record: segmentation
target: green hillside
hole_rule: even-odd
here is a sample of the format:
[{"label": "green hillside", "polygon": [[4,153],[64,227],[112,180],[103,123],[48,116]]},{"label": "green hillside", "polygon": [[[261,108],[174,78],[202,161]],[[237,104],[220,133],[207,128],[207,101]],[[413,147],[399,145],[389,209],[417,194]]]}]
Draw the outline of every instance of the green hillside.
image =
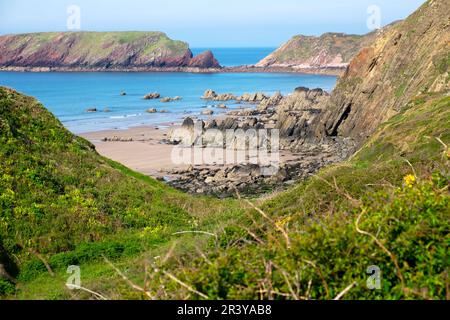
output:
[{"label": "green hillside", "polygon": [[90,68],[120,68],[150,66],[157,67],[170,66],[174,67],[181,66],[187,66],[192,58],[192,54],[187,43],[170,39],[165,33],[159,32],[48,32],[44,33],[32,33],[0,36],[0,49],[3,53],[0,57],[0,67],[39,67]]},{"label": "green hillside", "polygon": [[[70,134],[35,100],[6,89],[0,89],[1,137],[1,183],[0,187],[2,262],[17,279],[18,284],[2,279],[0,287],[6,298],[87,299],[96,297],[86,291],[70,291],[65,286],[67,265],[81,265],[83,286],[111,299],[125,298],[237,298],[318,299],[333,298],[350,285],[355,283],[344,297],[357,299],[376,298],[445,298],[448,257],[450,199],[449,194],[449,160],[450,128],[450,98],[439,95],[422,96],[409,104],[402,113],[382,125],[370,141],[349,161],[323,170],[318,176],[285,192],[267,199],[254,201],[263,211],[256,211],[245,201],[222,201],[205,198],[191,198],[99,156],[86,141]],[[367,277],[366,268],[376,264],[382,271],[382,290],[368,290],[365,285]],[[146,290],[145,294],[130,285],[130,281]],[[194,233],[172,234],[181,231],[198,231],[210,233]],[[47,263],[54,275],[50,274],[43,261]],[[21,271],[15,276],[14,264]]]},{"label": "green hillside", "polygon": [[[18,287],[47,272],[44,261],[56,272],[65,272],[68,265],[102,260],[102,255],[114,259],[133,257],[148,250],[161,247],[173,238],[172,233],[179,231],[209,226],[218,227],[237,214],[237,207],[233,201],[221,202],[213,199],[189,197],[145,176],[135,173],[118,164],[99,156],[90,143],[68,132],[53,115],[34,99],[5,88],[0,88],[0,260],[12,277],[17,277],[19,283]],[[11,293],[12,287],[0,275],[0,291]],[[217,217],[210,219],[213,212]]]},{"label": "green hillside", "polygon": [[[324,168],[308,180],[292,186],[286,191],[267,195],[257,199],[218,200],[213,198],[189,196],[100,156],[89,142],[68,132],[55,117],[34,99],[0,86],[0,296],[5,299],[410,299],[449,299],[450,188],[450,113],[448,43],[449,0],[429,0],[407,19],[385,32],[352,60],[344,76],[340,79],[325,108],[326,114],[317,117],[311,128],[327,134],[314,136],[326,139],[355,137],[361,148],[347,161]],[[78,265],[81,269],[82,290],[69,290],[66,286],[68,265]],[[373,270],[378,270],[379,288],[369,288],[370,281]]]}]

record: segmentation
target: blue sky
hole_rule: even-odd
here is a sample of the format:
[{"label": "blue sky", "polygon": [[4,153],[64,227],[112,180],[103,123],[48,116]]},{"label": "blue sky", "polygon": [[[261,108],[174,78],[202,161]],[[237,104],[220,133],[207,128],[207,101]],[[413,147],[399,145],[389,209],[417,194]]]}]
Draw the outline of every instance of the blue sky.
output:
[{"label": "blue sky", "polygon": [[165,32],[172,38],[189,42],[192,47],[277,47],[295,34],[318,35],[327,31],[363,34],[369,31],[366,24],[368,17],[367,8],[372,5],[378,5],[381,11],[381,24],[384,25],[396,20],[405,18],[422,4],[425,0],[225,0],[146,0],[41,0],[37,1],[23,0],[0,0],[0,34],[46,31],[66,31],[67,9],[68,5],[78,5],[81,10],[81,30],[92,31],[156,30]]}]

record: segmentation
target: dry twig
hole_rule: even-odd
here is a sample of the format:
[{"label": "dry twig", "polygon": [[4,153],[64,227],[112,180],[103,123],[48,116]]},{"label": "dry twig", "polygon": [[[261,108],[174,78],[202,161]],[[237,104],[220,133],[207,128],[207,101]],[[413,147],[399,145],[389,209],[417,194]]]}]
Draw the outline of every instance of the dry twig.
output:
[{"label": "dry twig", "polygon": [[365,208],[358,217],[355,223],[356,231],[361,234],[366,235],[372,238],[377,245],[386,253],[387,253],[393,262],[396,269],[397,276],[399,277],[403,290],[405,290],[404,278],[401,272],[397,259],[394,254],[389,251],[378,239],[377,237],[376,237],[370,233],[360,229],[359,227],[359,223],[362,217],[366,212]]},{"label": "dry twig", "polygon": [[71,284],[66,284],[66,285],[69,289],[73,289],[80,290],[87,292],[93,295],[102,300],[107,300],[109,299],[99,293],[96,292],[84,287]]},{"label": "dry twig", "polygon": [[146,295],[151,299],[154,300],[154,298],[150,292],[132,282],[127,276],[123,273],[114,265],[104,256],[103,257],[106,263],[112,267],[122,278],[129,286],[138,291],[142,292]]},{"label": "dry twig", "polygon": [[[275,222],[262,210],[255,205],[250,201],[246,199],[243,200],[259,213],[267,220],[272,224],[273,224],[278,231],[280,231],[285,239],[287,248],[290,249],[291,247],[291,242],[289,236],[286,231],[285,229],[280,226]],[[242,199],[239,193],[239,192],[235,187],[235,189],[238,199]]]},{"label": "dry twig", "polygon": [[206,295],[196,290],[187,284],[183,282],[170,273],[166,271],[162,270],[163,273],[171,279],[179,284],[185,288],[189,291],[198,295],[205,299],[209,299],[210,298]]},{"label": "dry twig", "polygon": [[357,282],[354,282],[347,287],[334,298],[333,300],[339,300],[354,287],[357,285]]}]

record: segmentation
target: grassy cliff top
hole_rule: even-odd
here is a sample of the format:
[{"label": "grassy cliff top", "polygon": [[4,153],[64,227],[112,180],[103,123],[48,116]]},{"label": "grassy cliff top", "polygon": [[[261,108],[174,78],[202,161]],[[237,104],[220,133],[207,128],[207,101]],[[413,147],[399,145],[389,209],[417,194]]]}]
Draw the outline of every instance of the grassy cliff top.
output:
[{"label": "grassy cliff top", "polygon": [[362,35],[333,32],[328,32],[318,36],[297,35],[293,37],[279,48],[259,62],[257,65],[261,66],[282,65],[309,65],[317,67],[323,67],[329,64],[348,64],[353,57],[363,48],[371,44],[379,35],[384,33],[400,22],[396,21],[378,30]]},{"label": "grassy cliff top", "polygon": [[0,59],[0,64],[8,66],[82,66],[127,66],[153,65],[157,66],[167,64],[182,65],[188,63],[191,56],[189,45],[185,42],[170,39],[165,33],[159,32],[50,32],[46,33],[32,33],[0,36],[0,47],[4,53]]},{"label": "grassy cliff top", "polygon": [[104,46],[110,43],[121,44],[133,44],[142,41],[150,41],[156,45],[159,44],[171,43],[175,46],[173,47],[182,50],[188,49],[188,44],[185,42],[170,39],[164,32],[154,31],[122,31],[106,32],[84,31],[75,31],[71,32],[43,32],[5,35],[9,37],[14,37],[17,47],[23,44],[27,41],[32,41],[37,45],[55,41],[61,42],[68,37],[74,36],[78,38],[82,45],[99,47]]}]

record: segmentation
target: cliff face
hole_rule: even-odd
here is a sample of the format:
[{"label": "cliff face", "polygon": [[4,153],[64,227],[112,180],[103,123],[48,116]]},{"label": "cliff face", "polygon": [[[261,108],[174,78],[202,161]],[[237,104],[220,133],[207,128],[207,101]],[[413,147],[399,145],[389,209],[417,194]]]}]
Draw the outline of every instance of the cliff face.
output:
[{"label": "cliff face", "polygon": [[161,67],[186,67],[193,66],[202,68],[209,67],[221,67],[211,54],[205,53],[198,58],[194,58],[187,43],[169,39],[164,33],[158,32],[65,32],[63,33],[40,33],[0,36],[0,67],[24,67],[37,68],[41,67],[60,68],[120,68]]},{"label": "cliff face", "polygon": [[409,17],[377,37],[376,41],[370,46],[362,50],[351,62],[343,77],[339,81],[327,104],[324,108],[325,112],[316,128],[316,133],[319,137],[324,135],[333,136],[339,135],[352,137],[361,142],[372,133],[379,124],[396,114],[412,100],[422,94],[428,94],[438,92],[448,95],[450,88],[449,80],[450,54],[450,0],[429,0]]},{"label": "cliff face", "polygon": [[270,67],[274,68],[279,67],[288,67],[300,69],[321,69],[346,68],[353,57],[363,48],[372,44],[376,38],[388,30],[399,22],[394,22],[379,30],[363,35],[354,35],[342,33],[325,33],[319,37],[299,35],[294,37],[286,43],[255,65],[258,67]]},{"label": "cliff face", "polygon": [[345,68],[353,57],[365,46],[371,43],[376,37],[379,32],[374,32],[363,36],[359,35],[351,35],[340,33],[326,33],[319,37],[298,35],[294,37],[285,44],[255,65],[258,67],[290,67],[302,69],[335,68]]}]

